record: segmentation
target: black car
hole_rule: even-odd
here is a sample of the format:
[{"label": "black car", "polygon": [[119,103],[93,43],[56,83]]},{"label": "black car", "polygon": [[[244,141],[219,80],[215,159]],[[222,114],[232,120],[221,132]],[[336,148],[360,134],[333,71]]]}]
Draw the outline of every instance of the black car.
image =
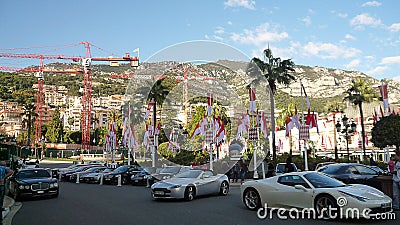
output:
[{"label": "black car", "polygon": [[10,182],[10,188],[9,192],[12,197],[17,201],[24,197],[36,197],[45,196],[54,197],[58,197],[59,193],[59,187],[57,179],[52,177],[48,169],[41,168],[32,168],[28,169],[22,169],[12,175],[9,180]]},{"label": "black car", "polygon": [[143,168],[137,165],[124,165],[117,168],[111,172],[104,175],[104,182],[105,184],[118,183],[118,178],[120,174],[121,176],[121,184],[128,184],[130,181],[131,176],[136,174],[142,171],[144,169]]},{"label": "black car", "polygon": [[61,180],[62,181],[73,181],[70,179],[72,175],[73,174],[77,172],[81,172],[86,170],[92,167],[92,166],[87,165],[85,166],[76,167],[74,168],[69,170],[61,171],[59,173]]},{"label": "black car", "polygon": [[131,176],[131,181],[132,185],[149,185],[147,182],[147,178],[148,178],[153,174],[155,174],[158,170],[158,168],[154,167],[145,167],[142,171],[136,174]]},{"label": "black car", "polygon": [[163,168],[158,172],[160,173],[153,174],[148,177],[149,183],[150,185],[159,181],[171,178],[177,174],[180,173],[190,170],[190,167],[186,166],[168,166]]},{"label": "black car", "polygon": [[381,182],[378,178],[380,175],[379,173],[368,166],[360,164],[344,163],[339,163],[337,164],[333,164],[327,165],[318,169],[317,171],[324,173],[343,182],[347,184],[362,184],[374,187],[382,191]]}]

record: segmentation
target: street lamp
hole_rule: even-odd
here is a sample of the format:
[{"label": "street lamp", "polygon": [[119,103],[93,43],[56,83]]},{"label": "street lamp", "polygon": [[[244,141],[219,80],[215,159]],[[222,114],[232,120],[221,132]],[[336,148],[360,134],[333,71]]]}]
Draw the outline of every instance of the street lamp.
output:
[{"label": "street lamp", "polygon": [[346,144],[347,154],[348,162],[350,162],[349,144],[349,139],[348,141],[349,133],[352,133],[356,131],[356,125],[352,119],[351,125],[350,123],[349,125],[349,118],[345,117],[347,116],[345,114],[342,118],[342,122],[344,127],[342,131],[341,128],[342,127],[341,123],[338,121],[336,125],[337,132],[341,132],[341,133],[345,134]]}]

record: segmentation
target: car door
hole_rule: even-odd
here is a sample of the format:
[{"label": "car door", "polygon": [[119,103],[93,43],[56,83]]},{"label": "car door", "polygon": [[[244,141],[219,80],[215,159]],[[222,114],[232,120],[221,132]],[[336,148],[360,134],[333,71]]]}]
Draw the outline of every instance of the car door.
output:
[{"label": "car door", "polygon": [[216,190],[219,190],[219,185],[217,177],[213,175],[214,174],[210,171],[204,171],[201,176],[200,179],[196,182],[197,186],[197,191],[198,195],[204,195],[216,193]]},{"label": "car door", "polygon": [[[281,198],[280,205],[285,208],[306,208],[311,206],[312,201],[314,193],[312,189],[308,184],[301,176],[297,175],[286,175],[282,176],[278,179],[278,183],[282,185],[281,186],[279,196]],[[302,185],[306,189],[296,189],[294,185]]]},{"label": "car door", "polygon": [[355,168],[359,171],[360,175],[360,183],[377,188],[377,189],[381,189],[381,182],[376,178],[380,175],[376,171],[363,165],[356,165]]}]

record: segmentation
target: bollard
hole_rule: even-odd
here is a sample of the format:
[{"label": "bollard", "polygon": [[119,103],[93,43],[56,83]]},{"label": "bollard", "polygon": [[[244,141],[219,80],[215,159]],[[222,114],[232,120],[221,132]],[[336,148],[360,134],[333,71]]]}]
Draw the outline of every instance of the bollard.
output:
[{"label": "bollard", "polygon": [[117,184],[118,187],[122,186],[121,183],[121,176],[123,175],[118,175],[118,186]]},{"label": "bollard", "polygon": [[76,183],[79,184],[79,173],[77,173]]},{"label": "bollard", "polygon": [[150,183],[149,178],[146,178],[146,185],[147,183],[146,187],[149,188],[150,187]]},{"label": "bollard", "polygon": [[59,180],[61,183],[62,180],[62,176],[60,172],[59,174]]},{"label": "bollard", "polygon": [[102,185],[103,185],[104,174],[102,174],[101,173],[100,180],[99,184]]}]

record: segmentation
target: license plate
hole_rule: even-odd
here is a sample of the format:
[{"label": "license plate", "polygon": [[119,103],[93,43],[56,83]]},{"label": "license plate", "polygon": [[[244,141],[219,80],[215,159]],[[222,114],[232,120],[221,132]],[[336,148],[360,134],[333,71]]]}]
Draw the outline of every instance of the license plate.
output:
[{"label": "license plate", "polygon": [[158,195],[164,195],[164,192],[162,191],[155,191],[155,194]]},{"label": "license plate", "polygon": [[110,180],[110,178],[105,178],[105,180]]},{"label": "license plate", "polygon": [[43,191],[37,191],[38,194],[43,194],[45,192]]},{"label": "license plate", "polygon": [[138,180],[134,180],[134,182],[138,182]]}]

